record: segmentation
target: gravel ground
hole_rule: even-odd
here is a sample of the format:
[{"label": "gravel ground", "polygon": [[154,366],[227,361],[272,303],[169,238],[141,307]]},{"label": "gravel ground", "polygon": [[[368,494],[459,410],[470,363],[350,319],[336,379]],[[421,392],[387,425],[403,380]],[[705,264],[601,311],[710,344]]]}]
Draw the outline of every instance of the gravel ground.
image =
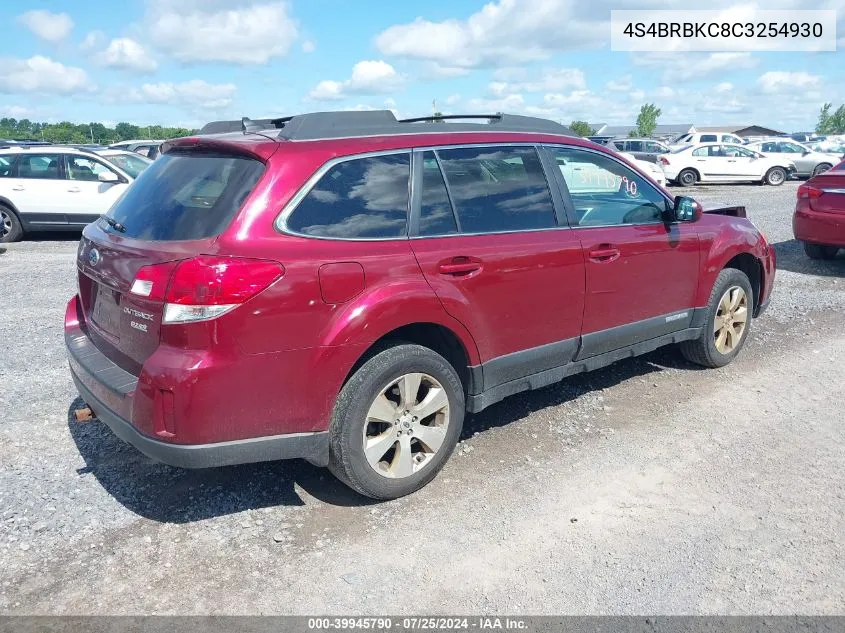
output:
[{"label": "gravel ground", "polygon": [[845,396],[845,256],[828,263],[810,262],[791,238],[790,218],[797,182],[779,186],[700,186],[687,191],[707,204],[743,204],[777,249],[780,268],[772,304],[735,363],[721,370],[698,371],[670,348],[507,400],[467,420],[465,437],[451,461],[433,483],[410,498],[375,504],[348,491],[326,472],[303,462],[276,463],[203,471],[183,471],[155,464],[119,441],[101,423],[71,424],[69,413],[79,404],[66,368],[61,327],[64,305],[73,292],[76,237],[24,242],[0,250],[0,340],[5,341],[0,374],[0,613],[75,614],[501,613],[836,614],[845,609],[845,432],[842,425]]}]

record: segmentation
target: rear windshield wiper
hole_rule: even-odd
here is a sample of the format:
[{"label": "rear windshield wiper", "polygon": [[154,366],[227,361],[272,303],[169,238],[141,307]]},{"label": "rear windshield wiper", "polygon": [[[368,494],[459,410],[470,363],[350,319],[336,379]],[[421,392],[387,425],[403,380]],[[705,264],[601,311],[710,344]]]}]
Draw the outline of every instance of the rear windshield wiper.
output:
[{"label": "rear windshield wiper", "polygon": [[126,232],[126,228],[124,225],[110,217],[106,216],[103,216],[103,219],[113,228],[117,231],[122,233]]}]

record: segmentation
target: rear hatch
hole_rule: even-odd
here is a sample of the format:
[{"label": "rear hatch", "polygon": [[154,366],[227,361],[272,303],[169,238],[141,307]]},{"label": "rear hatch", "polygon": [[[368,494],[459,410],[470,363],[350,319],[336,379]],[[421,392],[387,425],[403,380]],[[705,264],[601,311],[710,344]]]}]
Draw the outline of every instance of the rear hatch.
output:
[{"label": "rear hatch", "polygon": [[[196,320],[181,314],[165,316],[170,293],[180,294],[178,284],[171,283],[177,270],[188,284],[202,284],[206,296],[220,269],[220,258],[197,256],[212,252],[216,237],[226,229],[263,174],[265,164],[255,158],[214,151],[183,150],[178,148],[161,157],[145,170],[103,218],[86,228],[79,247],[77,264],[80,297],[90,336],[98,348],[124,369],[138,375],[142,365],[159,345],[163,321],[180,322]],[[182,283],[181,302],[189,305],[196,292],[186,292]]]}]

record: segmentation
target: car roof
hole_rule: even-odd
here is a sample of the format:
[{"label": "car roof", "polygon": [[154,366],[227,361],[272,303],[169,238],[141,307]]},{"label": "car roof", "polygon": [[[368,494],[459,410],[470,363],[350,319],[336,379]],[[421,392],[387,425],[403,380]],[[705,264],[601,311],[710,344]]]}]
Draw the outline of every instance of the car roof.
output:
[{"label": "car roof", "polygon": [[95,153],[101,156],[115,156],[126,155],[136,157],[152,162],[149,158],[135,152],[121,149],[119,148],[108,148],[101,150],[95,150]]},{"label": "car roof", "polygon": [[238,121],[216,121],[207,124],[199,131],[199,135],[242,133],[260,133],[264,136],[282,141],[307,141],[358,138],[362,137],[460,133],[467,132],[499,132],[544,133],[572,135],[571,130],[561,124],[548,119],[500,113],[491,114],[439,115],[406,119],[397,119],[391,110],[376,110],[372,111],[350,111],[318,112],[271,119],[252,120],[246,117]]}]

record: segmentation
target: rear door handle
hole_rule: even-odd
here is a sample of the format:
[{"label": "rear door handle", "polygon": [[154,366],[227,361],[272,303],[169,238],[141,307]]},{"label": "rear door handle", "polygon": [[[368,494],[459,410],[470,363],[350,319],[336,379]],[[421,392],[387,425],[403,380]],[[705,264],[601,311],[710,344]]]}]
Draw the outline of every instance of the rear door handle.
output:
[{"label": "rear door handle", "polygon": [[82,190],[78,187],[71,187],[66,191],[76,193],[81,191]]},{"label": "rear door handle", "polygon": [[13,186],[12,189],[14,191],[21,191],[25,190],[25,187],[21,185],[15,185],[17,186]]},{"label": "rear door handle", "polygon": [[614,261],[620,257],[620,251],[615,248],[609,247],[607,248],[596,249],[589,252],[589,259],[594,262],[599,263],[605,263]]},{"label": "rear door handle", "polygon": [[455,276],[464,276],[482,270],[482,262],[477,260],[466,257],[456,257],[449,260],[445,261],[438,264],[438,272],[441,274]]}]

